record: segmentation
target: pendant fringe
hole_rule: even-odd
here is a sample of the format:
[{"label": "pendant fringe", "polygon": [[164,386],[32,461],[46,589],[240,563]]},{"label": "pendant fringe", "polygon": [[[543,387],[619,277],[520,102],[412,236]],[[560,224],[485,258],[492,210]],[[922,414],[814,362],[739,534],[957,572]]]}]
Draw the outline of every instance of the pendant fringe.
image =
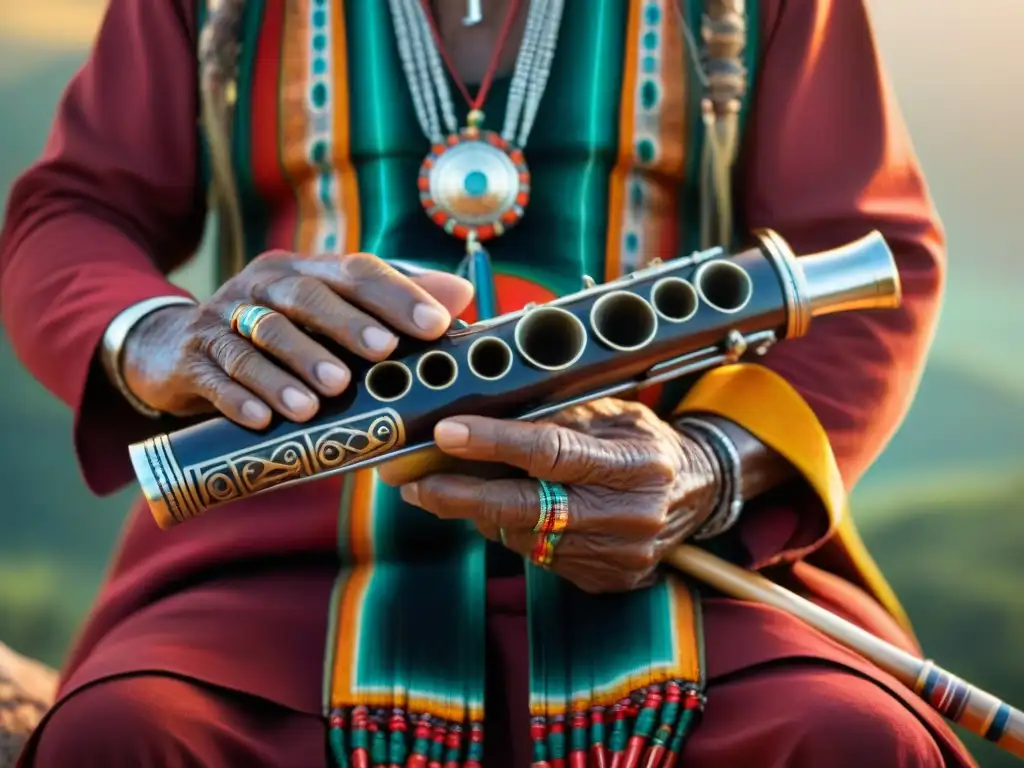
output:
[{"label": "pendant fringe", "polygon": [[456,274],[470,281],[474,287],[474,299],[476,307],[478,321],[493,319],[499,315],[498,311],[493,269],[488,251],[474,238],[467,242],[467,254],[456,270]]},{"label": "pendant fringe", "polygon": [[[570,716],[533,717],[529,728],[533,745],[531,768],[676,768],[680,755],[703,710],[705,699],[698,687],[681,681],[647,687],[607,708],[598,706],[572,712]],[[329,719],[329,744],[336,768],[481,768],[484,751],[484,726],[481,722],[457,723],[423,714],[408,714],[401,708],[370,710],[363,705],[354,708],[333,710]]]}]

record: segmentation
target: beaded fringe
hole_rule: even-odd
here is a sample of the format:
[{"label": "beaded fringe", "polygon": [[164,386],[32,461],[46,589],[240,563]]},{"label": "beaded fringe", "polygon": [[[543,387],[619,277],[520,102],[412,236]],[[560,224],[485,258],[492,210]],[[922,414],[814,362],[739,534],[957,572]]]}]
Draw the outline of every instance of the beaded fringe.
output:
[{"label": "beaded fringe", "polygon": [[[596,706],[564,716],[533,717],[530,729],[533,751],[531,768],[675,768],[681,752],[702,711],[705,699],[696,685],[671,681],[643,689],[609,707]],[[400,708],[371,710],[363,706],[332,711],[329,722],[330,748],[338,768],[481,768],[484,749],[483,723],[455,723],[423,714],[408,714]]]}]

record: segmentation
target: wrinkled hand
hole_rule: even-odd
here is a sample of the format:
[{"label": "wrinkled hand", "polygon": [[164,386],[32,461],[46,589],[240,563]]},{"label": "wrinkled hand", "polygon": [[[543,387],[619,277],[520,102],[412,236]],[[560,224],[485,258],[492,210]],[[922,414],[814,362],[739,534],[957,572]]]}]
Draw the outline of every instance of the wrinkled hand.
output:
[{"label": "wrinkled hand", "polygon": [[[351,374],[347,366],[308,333],[315,332],[368,361],[384,360],[399,343],[393,330],[428,341],[441,336],[472,299],[472,284],[456,276],[430,271],[408,278],[380,259],[363,253],[307,257],[277,250],[260,256],[218,290],[214,297],[194,308],[170,307],[147,316],[129,335],[124,348],[123,371],[127,386],[138,399],[158,411],[182,416],[216,410],[244,426],[258,429],[269,424],[272,409],[291,421],[307,421],[318,411],[318,395],[337,396],[349,385]],[[280,312],[260,322],[257,345],[231,330],[230,315],[240,302],[262,305]]]},{"label": "wrinkled hand", "polygon": [[[700,445],[681,435],[642,404],[606,399],[564,411],[546,422],[528,423],[467,416],[443,420],[434,431],[438,447],[450,456],[474,461],[499,462],[525,471],[531,477],[564,484],[569,496],[569,524],[556,550],[551,569],[591,593],[631,590],[652,583],[658,565],[670,549],[699,528],[713,509],[720,488],[716,466]],[[529,479],[487,480],[466,475],[432,474],[401,486],[402,498],[442,518],[471,519],[484,536],[499,541],[504,528],[506,546],[528,557],[538,536],[532,532],[540,513],[537,481]],[[383,480],[393,480],[386,465],[379,470]]]}]

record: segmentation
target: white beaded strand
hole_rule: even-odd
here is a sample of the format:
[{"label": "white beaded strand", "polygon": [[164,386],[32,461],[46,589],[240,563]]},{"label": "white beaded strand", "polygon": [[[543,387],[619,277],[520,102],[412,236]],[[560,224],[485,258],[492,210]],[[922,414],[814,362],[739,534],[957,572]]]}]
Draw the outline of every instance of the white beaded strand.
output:
[{"label": "white beaded strand", "polygon": [[422,3],[418,0],[405,0],[407,6],[410,10],[410,16],[415,17],[420,44],[426,53],[429,64],[429,73],[434,85],[434,90],[441,107],[442,116],[448,134],[454,134],[458,132],[458,123],[443,61],[434,38],[434,32]]},{"label": "white beaded strand", "polygon": [[410,88],[410,93],[417,119],[425,136],[433,143],[443,140],[433,89],[429,87],[429,77],[425,68],[423,47],[416,44],[402,0],[389,0],[389,6],[396,35],[396,41],[399,55],[406,78],[410,82],[421,80],[421,87]]},{"label": "white beaded strand", "polygon": [[[442,123],[449,134],[457,134],[458,128],[454,106],[442,59],[435,43],[432,27],[420,0],[390,0],[390,8],[400,57],[418,121],[425,136],[433,143],[441,142],[440,127]],[[534,124],[550,73],[561,22],[564,0],[531,0],[526,26],[514,69],[504,123],[501,133],[502,138],[521,147],[525,145]]]},{"label": "white beaded strand", "polygon": [[557,44],[564,4],[564,0],[550,0],[551,9],[540,37],[533,73],[529,80],[523,119],[516,142],[520,147],[524,147],[534,124],[549,78]]},{"label": "white beaded strand", "polygon": [[547,10],[550,0],[531,0],[522,42],[516,59],[512,78],[510,85],[503,127],[500,135],[505,141],[513,142],[516,136],[516,128],[519,122],[527,92],[527,87],[531,77]]}]

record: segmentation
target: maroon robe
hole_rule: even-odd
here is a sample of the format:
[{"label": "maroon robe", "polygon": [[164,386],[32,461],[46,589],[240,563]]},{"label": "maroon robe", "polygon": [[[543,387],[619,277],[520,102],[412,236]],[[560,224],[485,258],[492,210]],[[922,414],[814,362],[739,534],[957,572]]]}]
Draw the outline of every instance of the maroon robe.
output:
[{"label": "maroon robe", "polygon": [[[322,683],[329,594],[337,569],[334,542],[339,481],[327,480],[240,502],[231,514],[215,514],[163,533],[141,505],[133,511],[111,572],[64,670],[59,705],[29,746],[23,766],[317,766],[326,764]],[[44,156],[13,188],[0,247],[0,310],[12,344],[29,371],[76,412],[75,443],[84,478],[96,493],[108,493],[132,479],[125,446],[154,430],[113,392],[95,365],[95,352],[107,324],[125,307],[152,296],[183,293],[164,277],[194,253],[205,213],[197,171],[194,3],[183,0],[112,0],[95,50],[64,96]],[[749,226],[771,225],[803,253],[879,228],[897,254],[905,293],[901,311],[834,316],[817,323],[808,338],[782,345],[765,362],[798,390],[826,429],[848,488],[879,453],[909,404],[932,332],[943,275],[942,233],[880,65],[861,0],[762,0],[764,58],[741,165],[739,203]],[[710,705],[684,755],[683,764],[733,766],[925,766],[974,764],[941,719],[896,680],[783,612],[722,598],[704,601]],[[491,683],[506,703],[489,704],[489,764],[527,765],[525,604],[521,579],[489,583]],[[740,532],[755,567],[794,550],[817,550],[821,567],[849,577],[849,564],[821,549],[827,525],[819,504],[777,495],[745,516]],[[914,642],[861,586],[804,562],[772,571],[779,580],[902,647],[914,651]]]}]

